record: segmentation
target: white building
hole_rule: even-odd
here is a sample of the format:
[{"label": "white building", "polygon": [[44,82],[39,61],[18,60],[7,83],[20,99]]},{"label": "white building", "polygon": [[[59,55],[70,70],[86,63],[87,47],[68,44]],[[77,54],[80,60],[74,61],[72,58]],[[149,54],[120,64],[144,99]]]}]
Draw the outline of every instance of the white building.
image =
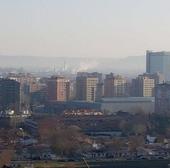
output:
[{"label": "white building", "polygon": [[155,101],[154,97],[114,97],[112,98],[104,98],[102,99],[101,108],[102,111],[105,111],[111,114],[120,111],[133,113],[138,112],[153,113],[154,111],[154,105]]}]

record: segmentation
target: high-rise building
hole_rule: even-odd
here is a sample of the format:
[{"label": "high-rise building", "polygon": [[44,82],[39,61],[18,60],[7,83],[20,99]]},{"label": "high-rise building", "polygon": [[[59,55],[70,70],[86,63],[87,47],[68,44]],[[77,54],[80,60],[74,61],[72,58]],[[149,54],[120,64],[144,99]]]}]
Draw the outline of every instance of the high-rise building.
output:
[{"label": "high-rise building", "polygon": [[71,96],[71,85],[69,80],[65,80],[66,92],[66,100],[70,100]]},{"label": "high-rise building", "polygon": [[137,97],[153,97],[154,95],[155,81],[156,80],[150,77],[145,74],[142,75],[139,75],[137,78],[132,80],[132,96]]},{"label": "high-rise building", "polygon": [[165,84],[160,84],[156,86],[155,93],[155,112],[158,114],[166,116],[170,116],[170,84],[164,83]]},{"label": "high-rise building", "polygon": [[24,111],[29,109],[30,107],[30,95],[31,95],[35,92],[40,91],[42,88],[42,86],[39,81],[39,78],[38,78],[33,75],[29,73],[9,73],[7,76],[8,79],[14,80],[20,83],[20,97],[21,107],[21,111]]},{"label": "high-rise building", "polygon": [[6,79],[0,79],[0,109],[2,112],[6,112],[8,111],[16,114],[20,112],[20,83],[14,80]]},{"label": "high-rise building", "polygon": [[109,73],[111,74],[107,74],[105,77],[104,82],[104,97],[114,97],[114,89],[113,85],[114,81],[114,74],[113,73]]},{"label": "high-rise building", "polygon": [[64,77],[58,76],[56,77],[55,76],[51,77],[49,80],[48,78],[47,85],[47,89],[48,101],[66,101],[69,96],[67,95],[70,94],[66,92],[70,92],[70,89],[67,87],[71,86],[68,84],[68,79],[67,81]]},{"label": "high-rise building", "polygon": [[170,52],[164,52],[166,51],[158,52],[147,51],[146,56],[146,72],[152,74],[159,72],[160,73],[164,75],[165,79],[165,81],[170,81],[170,72],[169,74],[170,70]]},{"label": "high-rise building", "polygon": [[104,82],[104,97],[122,97],[127,96],[127,80],[123,77],[119,75],[115,76],[113,75],[115,74],[111,73],[107,75],[106,76]]},{"label": "high-rise building", "polygon": [[165,80],[163,74],[162,74],[158,72],[153,74],[145,73],[142,75],[139,76],[147,77],[151,79],[154,79],[155,83],[155,87],[157,84],[161,84],[164,83]]},{"label": "high-rise building", "polygon": [[23,91],[25,86],[26,86],[26,84],[29,89],[29,91],[28,89],[29,93],[31,93],[39,90],[40,89],[39,86],[38,79],[34,76],[32,74],[26,73],[19,73],[17,74],[13,73],[9,73],[7,77],[9,79],[14,80],[20,83],[21,87],[21,92]]},{"label": "high-rise building", "polygon": [[99,83],[97,84],[96,93],[96,101],[101,101],[102,97],[103,99],[104,93],[104,84],[103,83]]},{"label": "high-rise building", "polygon": [[155,81],[155,87],[157,84],[161,84],[164,83],[165,80],[164,75],[158,72],[157,73],[151,74],[150,73],[150,78],[154,79]]},{"label": "high-rise building", "polygon": [[94,72],[88,73],[90,72],[78,72],[77,75],[77,77],[84,77],[82,76],[87,77],[91,77],[98,78],[100,84],[101,83],[103,82],[102,76],[102,73]]},{"label": "high-rise building", "polygon": [[97,77],[87,76],[77,76],[76,81],[76,99],[78,100],[82,100],[90,102],[92,102],[96,101],[96,96],[97,84],[99,83],[99,79]]}]

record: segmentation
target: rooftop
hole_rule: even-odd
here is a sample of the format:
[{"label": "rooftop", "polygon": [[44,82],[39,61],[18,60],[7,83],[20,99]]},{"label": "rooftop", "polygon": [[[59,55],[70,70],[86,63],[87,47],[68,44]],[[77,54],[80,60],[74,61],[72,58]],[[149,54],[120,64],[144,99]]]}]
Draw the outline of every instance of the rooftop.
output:
[{"label": "rooftop", "polygon": [[111,102],[154,102],[155,100],[155,98],[153,97],[113,97],[111,98],[104,98],[103,97],[102,102],[108,102],[106,103]]}]

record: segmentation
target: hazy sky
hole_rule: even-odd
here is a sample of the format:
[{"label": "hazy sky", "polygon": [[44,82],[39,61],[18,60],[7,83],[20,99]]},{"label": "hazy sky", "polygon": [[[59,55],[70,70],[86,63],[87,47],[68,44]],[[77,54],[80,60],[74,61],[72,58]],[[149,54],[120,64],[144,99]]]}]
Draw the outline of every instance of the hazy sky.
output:
[{"label": "hazy sky", "polygon": [[157,50],[170,50],[170,0],[0,0],[0,54],[11,55],[53,56],[60,57],[64,56],[69,57],[73,56],[78,57],[80,56],[85,57],[122,57],[138,55],[144,55],[146,49]]}]

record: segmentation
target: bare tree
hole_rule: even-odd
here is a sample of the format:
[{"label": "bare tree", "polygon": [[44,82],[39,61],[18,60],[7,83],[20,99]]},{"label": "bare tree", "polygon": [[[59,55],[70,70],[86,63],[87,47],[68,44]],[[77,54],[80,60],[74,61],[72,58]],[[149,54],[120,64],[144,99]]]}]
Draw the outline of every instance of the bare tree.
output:
[{"label": "bare tree", "polygon": [[131,136],[129,139],[128,145],[130,153],[131,152],[136,152],[138,147],[143,146],[145,142],[144,137],[142,136]]},{"label": "bare tree", "polygon": [[80,128],[76,126],[65,126],[62,122],[58,121],[55,119],[46,119],[48,120],[43,120],[39,125],[39,132],[41,141],[47,143],[51,145],[51,146],[58,154],[63,155],[73,155],[77,152],[81,152],[82,150],[87,149],[83,146],[86,146],[88,143],[87,137],[83,134]]},{"label": "bare tree", "polygon": [[1,167],[5,165],[9,165],[14,153],[14,150],[3,150],[0,154],[0,167]]}]

